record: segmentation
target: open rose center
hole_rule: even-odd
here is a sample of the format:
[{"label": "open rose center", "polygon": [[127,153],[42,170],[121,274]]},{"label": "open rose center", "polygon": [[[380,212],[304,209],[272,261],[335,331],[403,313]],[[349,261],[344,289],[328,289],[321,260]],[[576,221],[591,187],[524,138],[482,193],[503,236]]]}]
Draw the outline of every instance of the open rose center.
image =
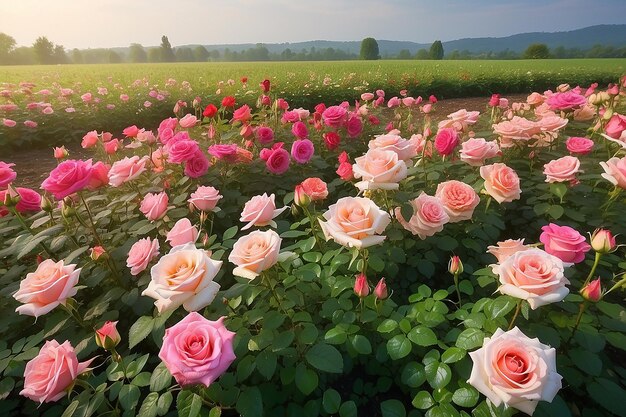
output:
[{"label": "open rose center", "polygon": [[370,229],[373,223],[373,219],[368,214],[361,205],[353,205],[340,208],[339,213],[340,224],[344,231],[356,239],[362,239],[368,235],[364,230]]}]

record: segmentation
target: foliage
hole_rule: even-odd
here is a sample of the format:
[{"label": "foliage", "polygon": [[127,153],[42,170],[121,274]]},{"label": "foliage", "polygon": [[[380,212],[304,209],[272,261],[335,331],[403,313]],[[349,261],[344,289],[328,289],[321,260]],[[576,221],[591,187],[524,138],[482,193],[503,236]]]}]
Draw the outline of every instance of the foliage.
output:
[{"label": "foliage", "polygon": [[361,43],[360,54],[360,59],[365,60],[375,60],[380,59],[379,49],[377,41],[373,38],[369,37],[363,39]]},{"label": "foliage", "polygon": [[442,43],[440,40],[435,40],[437,41],[434,41],[430,48],[429,53],[430,59],[436,60],[440,60],[443,59],[444,55],[444,51]]},{"label": "foliage", "polygon": [[550,52],[548,47],[544,44],[536,43],[537,44],[532,44],[528,46],[524,53],[523,57],[526,59],[548,59],[550,56]]}]

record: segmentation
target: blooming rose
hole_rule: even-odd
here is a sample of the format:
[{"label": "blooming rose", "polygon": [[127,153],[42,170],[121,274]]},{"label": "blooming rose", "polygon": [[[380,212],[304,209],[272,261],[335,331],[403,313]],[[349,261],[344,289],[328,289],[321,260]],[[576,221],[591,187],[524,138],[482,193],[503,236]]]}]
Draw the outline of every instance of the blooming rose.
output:
[{"label": "blooming rose", "polygon": [[438,123],[438,130],[441,130],[445,128],[453,128],[458,131],[462,131],[466,130],[469,126],[474,124],[478,121],[479,115],[479,111],[469,111],[469,112],[465,109],[461,109],[457,111],[448,115],[446,119]]},{"label": "blooming rose", "polygon": [[556,132],[564,127],[568,124],[568,119],[562,118],[558,116],[554,115],[548,115],[550,116],[545,116],[538,120],[537,123],[539,127],[542,131],[552,132]]},{"label": "blooming rose", "polygon": [[169,242],[172,247],[181,245],[189,243],[195,243],[198,236],[198,231],[196,227],[192,225],[190,220],[186,218],[182,218],[176,222],[174,226],[167,234],[166,241]]},{"label": "blooming rose", "polygon": [[228,260],[237,266],[233,271],[233,275],[249,279],[253,279],[258,276],[261,272],[275,265],[278,261],[281,239],[275,231],[271,230],[265,231],[254,231],[247,235],[240,237],[234,245]]},{"label": "blooming rose", "polygon": [[596,109],[592,106],[588,105],[585,105],[580,108],[575,110],[574,109],[573,116],[574,120],[577,121],[589,121],[593,119],[595,117],[596,113]]},{"label": "blooming rose", "polygon": [[322,118],[325,124],[330,127],[335,128],[341,127],[346,121],[347,117],[347,111],[344,107],[340,106],[332,106],[325,109],[322,114]]},{"label": "blooming rose", "polygon": [[218,202],[223,196],[219,194],[219,191],[213,187],[209,186],[199,186],[195,192],[191,194],[189,199],[187,201],[192,204],[199,210],[207,212],[214,210]]},{"label": "blooming rose", "polygon": [[314,146],[312,142],[308,139],[301,139],[297,140],[292,144],[291,153],[292,158],[299,164],[305,164],[310,160],[314,153]]},{"label": "blooming rose", "polygon": [[540,240],[544,245],[544,250],[548,253],[559,258],[564,262],[569,263],[577,263],[581,262],[585,259],[585,255],[592,247],[586,242],[586,238],[573,228],[566,226],[561,226],[551,223],[542,227],[542,232],[540,236]]},{"label": "blooming rose", "polygon": [[237,121],[239,121],[243,123],[249,121],[251,118],[251,110],[249,106],[248,105],[244,105],[234,111],[233,115],[233,119]]},{"label": "blooming rose", "polygon": [[479,204],[480,200],[478,195],[471,186],[462,182],[454,180],[450,180],[439,184],[436,191],[435,197],[440,199],[446,212],[450,217],[449,222],[452,223],[464,220],[468,220],[472,217],[475,207]]},{"label": "blooming rose", "polygon": [[82,139],[81,146],[83,148],[90,148],[94,146],[98,143],[99,139],[99,136],[96,130],[88,132]]},{"label": "blooming rose", "polygon": [[266,167],[271,173],[278,174],[282,174],[286,172],[289,168],[290,163],[290,159],[289,152],[281,147],[280,148],[274,149],[266,160]]},{"label": "blooming rose", "polygon": [[395,152],[400,160],[407,161],[416,156],[418,152],[419,137],[417,135],[413,135],[409,140],[404,139],[398,135],[390,134],[377,136],[367,144],[369,149],[374,149],[389,150]]},{"label": "blooming rose", "polygon": [[509,202],[519,199],[521,193],[519,177],[513,169],[501,163],[494,164],[480,167],[480,175],[485,181],[485,188],[489,195],[495,199],[498,203]]},{"label": "blooming rose", "polygon": [[110,166],[98,160],[92,167],[90,180],[87,186],[88,190],[95,190],[109,183],[109,174]]},{"label": "blooming rose", "polygon": [[114,139],[112,140],[104,143],[103,146],[104,149],[106,154],[111,155],[115,154],[119,149],[122,145],[122,142],[118,139]]},{"label": "blooming rose", "polygon": [[493,255],[497,258],[499,264],[501,263],[510,256],[519,251],[527,250],[531,247],[524,244],[524,239],[519,239],[515,240],[511,239],[508,239],[504,241],[497,242],[498,246],[488,246],[487,252]]},{"label": "blooming rose", "polygon": [[590,139],[582,137],[571,137],[566,140],[566,146],[569,152],[573,154],[585,155],[591,152],[595,143]]},{"label": "blooming rose", "polygon": [[256,129],[255,134],[256,137],[260,144],[267,144],[271,143],[274,139],[274,134],[273,130],[269,127],[265,126],[261,126]]},{"label": "blooming rose", "polygon": [[59,200],[65,197],[81,190],[89,184],[91,178],[92,164],[92,159],[86,161],[78,160],[67,160],[61,163],[51,171],[49,175],[42,183],[41,188],[52,194]]},{"label": "blooming rose", "polygon": [[196,248],[192,242],[173,247],[170,252],[159,259],[158,263],[151,268],[151,280],[148,286],[141,294],[155,299],[155,305],[159,313],[176,309],[181,305],[188,311],[196,311],[208,305],[212,302],[221,286],[213,280],[222,266],[222,261],[216,261],[210,258],[206,251]]},{"label": "blooming rose", "polygon": [[40,263],[35,271],[27,274],[25,279],[20,282],[20,289],[12,296],[18,301],[23,304],[16,309],[19,314],[28,315],[36,317],[46,314],[61,304],[64,304],[67,299],[73,297],[77,292],[76,286],[80,275],[81,268],[76,269],[76,264],[64,265],[63,261],[55,262],[49,258]]},{"label": "blooming rose", "polygon": [[182,386],[201,384],[207,387],[223,374],[236,357],[233,350],[233,340],[235,333],[227,330],[223,323],[225,317],[212,321],[195,312],[191,312],[182,320],[173,326],[166,329],[163,339],[163,343],[158,356],[164,363],[177,382]]},{"label": "blooming rose", "polygon": [[169,201],[168,195],[164,192],[162,192],[157,194],[149,193],[145,195],[140,206],[140,210],[149,220],[153,221],[159,219],[164,216],[167,210],[167,206]]},{"label": "blooming rose", "polygon": [[492,266],[492,270],[499,276],[500,286],[498,290],[503,294],[529,301],[530,309],[535,309],[540,306],[563,300],[570,290],[564,285],[569,284],[563,273],[564,265],[560,259],[538,248],[531,248],[526,250],[517,252],[508,257],[498,265]]},{"label": "blooming rose", "polygon": [[109,181],[109,186],[118,187],[127,182],[136,178],[146,170],[145,166],[148,159],[147,155],[141,158],[137,155],[130,157],[126,157],[114,163],[108,173]]},{"label": "blooming rose", "polygon": [[315,177],[311,177],[304,180],[301,184],[304,193],[309,197],[311,201],[316,201],[325,199],[328,195],[327,185],[324,181],[319,178]]},{"label": "blooming rose", "polygon": [[191,128],[195,126],[197,124],[198,120],[195,115],[189,114],[187,114],[179,120],[179,125],[183,128]]},{"label": "blooming rose", "polygon": [[14,180],[17,176],[16,172],[11,168],[16,165],[12,163],[7,163],[0,161],[0,188],[4,188]]},{"label": "blooming rose", "polygon": [[135,124],[124,129],[122,133],[127,137],[136,137],[139,132],[139,129]]},{"label": "blooming rose", "polygon": [[17,187],[16,190],[20,197],[19,201],[15,207],[17,211],[21,213],[30,212],[39,212],[41,209],[41,195],[35,191],[29,188]]},{"label": "blooming rose", "polygon": [[151,260],[159,254],[159,243],[157,239],[151,240],[148,236],[147,238],[141,239],[133,244],[129,251],[126,265],[131,269],[131,275],[135,276],[146,269]]},{"label": "blooming rose", "polygon": [[352,164],[348,162],[341,162],[336,172],[339,177],[345,181],[349,181],[353,179],[354,178],[353,173]]},{"label": "blooming rose", "polygon": [[360,135],[363,129],[363,124],[361,118],[355,115],[349,117],[346,123],[346,130],[349,138],[354,138]]},{"label": "blooming rose", "polygon": [[360,190],[375,189],[383,189],[392,190],[400,188],[398,182],[407,177],[407,168],[406,163],[398,158],[398,154],[390,150],[371,149],[363,156],[356,158],[353,167],[353,173],[355,178],[361,178],[362,180],[355,184]]},{"label": "blooming rose", "polygon": [[181,163],[189,160],[195,157],[201,151],[198,144],[195,140],[190,140],[182,139],[175,142],[172,139],[168,144],[167,150],[168,154],[168,162],[173,163]]},{"label": "blooming rose", "polygon": [[626,189],[626,157],[620,158],[614,157],[605,162],[600,162],[601,167],[603,168],[605,172],[601,174],[603,178],[607,179],[609,181],[613,184],[623,189]]},{"label": "blooming rose", "polygon": [[461,144],[460,157],[461,160],[472,166],[480,166],[484,164],[485,160],[497,156],[500,152],[500,151],[497,141],[487,141],[482,138],[471,138]]},{"label": "blooming rose", "polygon": [[583,106],[587,104],[587,100],[585,96],[570,90],[565,92],[557,93],[550,96],[546,101],[552,110],[569,110]]},{"label": "blooming rose", "polygon": [[24,387],[19,394],[40,403],[58,401],[67,395],[67,390],[81,373],[88,371],[88,367],[93,359],[79,363],[73,347],[69,341],[60,344],[55,340],[50,340],[45,342],[38,355],[27,363],[24,372]]},{"label": "blooming rose", "polygon": [[198,151],[193,157],[185,162],[185,167],[184,171],[185,175],[191,178],[198,178],[206,174],[211,164],[209,160],[206,156],[202,151]]},{"label": "blooming rose", "polygon": [[626,130],[626,116],[616,113],[610,118],[605,127],[605,132],[608,137],[615,139],[621,139],[623,142],[626,138],[623,138],[624,134]]},{"label": "blooming rose", "polygon": [[399,207],[395,209],[395,216],[403,227],[407,230],[423,239],[443,230],[444,224],[448,223],[450,218],[446,211],[444,206],[439,198],[430,196],[422,192],[417,198],[409,202],[413,209],[413,214],[408,221],[403,217]]},{"label": "blooming rose", "polygon": [[353,247],[360,249],[382,243],[386,236],[380,236],[391,221],[389,215],[379,208],[374,202],[367,198],[359,197],[343,197],[334,204],[329,206],[328,210],[323,215],[325,222],[320,220],[320,224],[323,232],[327,240],[331,239],[340,244],[347,247]]},{"label": "blooming rose", "polygon": [[468,382],[484,395],[497,407],[503,403],[507,406],[515,408],[529,415],[533,414],[537,405],[540,400],[552,402],[557,393],[562,386],[562,377],[557,373],[555,349],[543,344],[536,338],[530,339],[516,327],[506,332],[498,328],[491,338],[485,338],[481,348],[469,354],[474,364]]},{"label": "blooming rose", "polygon": [[269,197],[266,192],[262,195],[258,195],[251,198],[245,205],[240,217],[240,221],[249,223],[240,230],[246,230],[253,226],[263,226],[270,225],[276,228],[276,224],[272,219],[276,217],[283,212],[288,209],[288,205],[280,209],[276,209],[275,202],[275,195],[271,194]]},{"label": "blooming rose", "polygon": [[299,121],[295,122],[297,123],[294,123],[291,130],[293,135],[299,139],[307,139],[309,135],[308,130],[306,126],[303,122]]},{"label": "blooming rose", "polygon": [[511,120],[506,120],[492,126],[495,133],[500,136],[501,143],[500,145],[502,148],[507,147],[512,147],[513,145],[512,141],[528,141],[535,135],[541,132],[541,129],[537,122],[532,121],[515,115]]},{"label": "blooming rose", "polygon": [[328,132],[323,135],[325,145],[326,145],[327,149],[332,150],[336,149],[339,145],[341,141],[341,137],[335,132]]},{"label": "blooming rose", "polygon": [[553,183],[555,182],[576,181],[576,173],[580,172],[580,161],[575,156],[564,156],[564,157],[551,161],[544,165],[544,175],[546,175],[546,182]]},{"label": "blooming rose", "polygon": [[439,130],[435,138],[434,145],[438,152],[443,156],[450,155],[458,144],[459,140],[458,134],[456,130],[452,128],[445,128]]}]

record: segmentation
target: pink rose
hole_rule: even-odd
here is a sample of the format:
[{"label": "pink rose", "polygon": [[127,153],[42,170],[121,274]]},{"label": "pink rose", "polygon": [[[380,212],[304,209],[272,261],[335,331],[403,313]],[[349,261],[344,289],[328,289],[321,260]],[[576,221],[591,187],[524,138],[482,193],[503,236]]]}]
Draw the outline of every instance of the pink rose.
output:
[{"label": "pink rose", "polygon": [[537,122],[532,121],[515,115],[511,120],[506,120],[492,126],[495,133],[500,136],[502,142],[500,145],[501,148],[510,147],[514,146],[511,141],[528,141],[535,135],[541,133],[541,129]]},{"label": "pink rose", "polygon": [[3,118],[2,121],[4,126],[7,127],[11,128],[16,126],[17,124],[17,122],[15,120]]},{"label": "pink rose", "polygon": [[118,151],[122,144],[119,139],[114,139],[112,140],[104,143],[103,146],[106,154],[110,155],[114,154]]},{"label": "pink rose", "polygon": [[600,162],[601,166],[605,172],[600,175],[609,181],[613,184],[623,189],[626,189],[626,157],[620,158],[614,157],[605,162]]},{"label": "pink rose", "polygon": [[340,106],[332,106],[325,109],[322,114],[322,118],[326,126],[334,128],[338,128],[342,126],[346,122],[347,116],[347,111],[344,107]]},{"label": "pink rose", "polygon": [[208,170],[211,165],[209,160],[202,151],[198,151],[194,156],[185,162],[184,174],[191,178],[198,178],[206,174]]},{"label": "pink rose", "polygon": [[106,321],[99,329],[95,330],[95,340],[97,345],[107,350],[114,348],[119,344],[121,340],[121,336],[118,331],[116,327],[118,321],[113,322],[111,321]]},{"label": "pink rose", "polygon": [[484,164],[485,160],[497,156],[500,152],[500,151],[497,141],[487,141],[482,138],[471,138],[461,144],[460,159],[472,166],[480,166]]},{"label": "pink rose", "polygon": [[281,244],[281,239],[275,231],[271,230],[265,231],[254,231],[247,235],[240,237],[234,245],[232,250],[228,258],[229,261],[237,266],[233,271],[233,275],[245,278],[252,280],[262,272],[268,269],[277,263]]},{"label": "pink rose", "polygon": [[265,126],[261,126],[257,128],[255,132],[255,136],[259,142],[259,143],[263,144],[267,144],[271,143],[274,139],[274,134],[273,130],[269,127]]},{"label": "pink rose", "polygon": [[595,143],[590,139],[582,137],[571,137],[566,140],[566,146],[569,152],[573,154],[585,155],[591,152]]},{"label": "pink rose", "polygon": [[6,188],[8,184],[10,184],[17,176],[16,172],[11,168],[16,165],[12,163],[7,163],[0,161],[0,188]]},{"label": "pink rose", "polygon": [[251,118],[251,110],[249,106],[248,105],[244,105],[234,111],[233,115],[233,119],[237,121],[239,121],[243,123],[249,121]]},{"label": "pink rose", "polygon": [[543,305],[563,300],[570,290],[564,286],[570,282],[563,275],[564,267],[563,262],[558,258],[538,248],[531,248],[526,250],[516,252],[507,258],[498,265],[492,266],[492,270],[499,276],[500,286],[498,290],[503,294],[528,301],[531,309],[535,309]]},{"label": "pink rose", "polygon": [[127,137],[132,137],[132,138],[136,137],[139,132],[139,129],[135,124],[124,129],[122,133]]},{"label": "pink rose", "polygon": [[236,160],[237,150],[237,145],[233,144],[226,144],[222,145],[211,145],[208,149],[208,153],[218,159],[233,162]]},{"label": "pink rose", "polygon": [[349,117],[346,123],[346,130],[349,138],[354,138],[360,135],[363,129],[363,124],[361,119],[358,116],[354,115]]},{"label": "pink rose", "polygon": [[88,185],[91,179],[92,163],[91,159],[86,161],[78,160],[67,160],[61,163],[51,171],[49,175],[42,183],[41,188],[54,195],[56,199],[61,199],[76,192],[80,191]]},{"label": "pink rose", "polygon": [[438,131],[447,128],[453,128],[458,131],[462,131],[467,130],[468,126],[475,124],[478,120],[480,113],[477,111],[469,111],[469,112],[465,109],[461,109],[457,111],[448,115],[446,120],[439,122],[438,127]]},{"label": "pink rose", "polygon": [[93,166],[91,172],[91,177],[87,187],[90,190],[95,190],[109,183],[109,174],[110,166],[98,160]]},{"label": "pink rose", "polygon": [[292,158],[299,164],[305,164],[310,160],[314,153],[314,145],[310,140],[306,139],[297,140],[292,144],[291,153]]},{"label": "pink rose", "polygon": [[551,402],[562,387],[562,377],[557,373],[555,349],[541,343],[537,338],[531,339],[525,335],[516,327],[506,332],[498,328],[491,338],[485,338],[481,348],[469,354],[474,364],[468,382],[484,395],[498,408],[501,404],[520,410],[528,415],[532,415],[539,401]]},{"label": "pink rose", "polygon": [[149,237],[139,240],[133,244],[129,251],[126,265],[131,269],[131,275],[135,276],[146,269],[151,260],[155,258],[159,253],[159,243],[157,239],[151,240]]},{"label": "pink rose", "polygon": [[209,186],[199,186],[195,192],[191,194],[189,199],[187,201],[198,209],[205,212],[212,211],[215,209],[218,202],[223,196],[219,194],[219,191],[213,187]]},{"label": "pink rose", "polygon": [[187,114],[179,120],[179,125],[183,128],[191,128],[195,126],[197,124],[198,120],[195,115],[189,114]]},{"label": "pink rose", "polygon": [[369,101],[373,100],[375,96],[373,93],[368,92],[366,93],[362,93],[361,95],[361,99],[364,101]]},{"label": "pink rose", "polygon": [[519,199],[521,193],[519,177],[513,169],[501,163],[495,163],[497,164],[488,165],[480,167],[480,175],[485,181],[484,187],[489,195],[495,199],[498,203],[509,202]]},{"label": "pink rose", "polygon": [[524,239],[519,239],[515,240],[511,239],[508,239],[504,241],[497,242],[498,246],[488,246],[487,252],[493,255],[497,258],[499,264],[501,263],[510,256],[517,252],[529,249],[531,247],[524,244]]},{"label": "pink rose", "polygon": [[626,141],[626,138],[624,133],[626,130],[626,116],[616,113],[610,118],[605,127],[605,131],[606,135],[614,139],[619,139],[622,141]]},{"label": "pink rose", "polygon": [[266,161],[266,167],[271,173],[278,174],[282,174],[289,169],[290,162],[290,158],[289,154],[286,150],[281,147],[272,151],[271,152]]},{"label": "pink rose", "polygon": [[574,110],[573,117],[575,121],[588,121],[592,120],[595,116],[596,114],[596,110],[593,106],[589,105],[585,105],[578,109]]},{"label": "pink rose", "polygon": [[580,161],[575,156],[564,156],[564,157],[551,161],[544,165],[544,175],[546,175],[546,182],[550,183],[567,181],[570,182],[576,180],[576,173],[580,172]]},{"label": "pink rose", "polygon": [[319,178],[312,177],[304,180],[301,184],[304,193],[309,197],[311,201],[317,201],[325,199],[328,195],[327,185],[324,181]]},{"label": "pink rose", "polygon": [[293,124],[293,125],[291,130],[294,136],[295,136],[299,139],[307,139],[309,135],[308,132],[306,125],[302,122],[298,121]]},{"label": "pink rose", "polygon": [[81,146],[83,148],[89,148],[93,147],[97,144],[99,140],[99,136],[96,130],[88,132],[82,139]]},{"label": "pink rose", "polygon": [[443,156],[450,155],[458,144],[459,140],[458,134],[456,130],[452,128],[445,128],[439,130],[436,136],[434,143],[435,147],[439,153]]},{"label": "pink rose", "polygon": [[37,356],[27,363],[24,372],[24,388],[20,391],[20,395],[41,403],[55,402],[67,396],[67,390],[81,373],[88,371],[88,367],[93,359],[83,362],[78,362],[76,354],[70,342],[66,341],[60,345],[56,340],[46,341]]},{"label": "pink rose", "polygon": [[585,96],[577,93],[573,91],[566,91],[564,92],[556,93],[550,96],[546,101],[552,110],[571,110],[575,108],[578,108],[587,104],[587,100]]},{"label": "pink rose", "polygon": [[275,202],[275,197],[274,193],[269,196],[265,193],[262,195],[258,195],[251,198],[245,205],[239,221],[248,223],[240,230],[246,230],[254,226],[264,226],[269,225],[276,228],[276,224],[272,219],[276,217],[283,212],[288,209],[288,205],[280,209],[276,209]]},{"label": "pink rose", "polygon": [[149,220],[153,221],[162,218],[166,213],[169,200],[168,195],[164,192],[162,192],[157,194],[149,193],[145,195],[142,201],[140,206],[140,210],[147,218]]},{"label": "pink rose", "polygon": [[462,182],[454,180],[450,180],[439,184],[436,191],[435,197],[440,199],[449,218],[450,223],[471,219],[475,208],[479,204],[480,200],[478,195],[471,186]]},{"label": "pink rose", "polygon": [[233,349],[233,340],[235,333],[227,330],[223,323],[225,316],[214,322],[195,312],[188,314],[185,318],[173,326],[166,329],[159,356],[177,382],[182,386],[201,384],[207,387],[222,375],[236,358]]},{"label": "pink rose", "polygon": [[549,115],[541,118],[537,121],[538,125],[542,131],[552,132],[556,132],[561,129],[565,127],[568,123],[568,119],[562,118],[558,116],[554,115]]},{"label": "pink rose", "polygon": [[332,239],[339,244],[349,248],[352,247],[359,249],[364,248],[382,243],[386,237],[381,235],[389,224],[391,220],[389,214],[382,210],[370,199],[361,197],[344,197],[339,199],[336,203],[330,206],[323,216],[326,221],[319,221],[326,240]]},{"label": "pink rose", "polygon": [[420,139],[419,135],[414,135],[408,140],[404,139],[396,134],[388,134],[384,135],[375,136],[375,139],[369,141],[368,146],[369,149],[374,149],[389,150],[395,152],[400,160],[407,161],[416,156],[417,156]]},{"label": "pink rose", "polygon": [[391,150],[371,149],[363,156],[356,158],[353,167],[353,173],[355,178],[361,178],[361,180],[354,185],[362,191],[372,189],[377,189],[394,190],[399,188],[399,182],[407,177],[407,168],[406,163],[398,158],[398,154]]},{"label": "pink rose", "polygon": [[336,172],[339,177],[345,181],[349,181],[353,179],[354,178],[353,171],[353,167],[351,163],[349,162],[341,162]]},{"label": "pink rose", "polygon": [[400,106],[401,102],[401,101],[398,97],[394,96],[388,100],[387,105],[388,108],[392,108]]},{"label": "pink rose", "polygon": [[168,153],[168,162],[173,163],[180,163],[188,161],[195,157],[201,151],[197,142],[193,140],[179,140],[173,143],[170,141],[167,149]]},{"label": "pink rose", "polygon": [[118,187],[125,183],[138,177],[142,173],[146,171],[145,165],[148,160],[147,155],[141,158],[136,155],[132,157],[126,157],[114,163],[108,173],[109,181],[109,186]]},{"label": "pink rose", "polygon": [[191,221],[186,218],[182,218],[176,222],[174,226],[167,234],[166,240],[172,247],[182,245],[189,243],[194,243],[197,239],[198,235],[198,231],[196,227],[192,225]]},{"label": "pink rose", "polygon": [[422,191],[417,198],[409,202],[413,209],[413,215],[408,221],[403,217],[400,208],[395,208],[395,215],[397,219],[404,228],[423,240],[432,235],[443,230],[443,226],[448,223],[450,219],[441,200],[437,197],[429,196]]},{"label": "pink rose", "polygon": [[188,312],[200,310],[212,302],[221,286],[213,280],[222,266],[222,261],[216,261],[210,258],[206,251],[196,248],[194,243],[189,243],[173,247],[170,252],[159,259],[158,263],[151,268],[151,280],[148,286],[141,294],[155,299],[155,305],[160,315],[165,311],[174,310],[182,305]]},{"label": "pink rose", "polygon": [[15,310],[20,314],[37,317],[46,314],[61,304],[65,304],[66,300],[76,295],[77,291],[76,286],[78,282],[81,268],[76,269],[76,264],[64,265],[64,261],[55,262],[49,258],[39,264],[35,272],[28,273],[25,278],[20,283],[20,289],[12,296],[18,301],[23,304]]},{"label": "pink rose", "polygon": [[551,223],[542,227],[542,232],[540,236],[540,240],[544,245],[544,250],[548,253],[560,259],[566,263],[580,263],[585,259],[585,255],[592,247],[586,242],[586,238],[573,228],[566,226],[561,226]]},{"label": "pink rose", "polygon": [[35,191],[31,189],[27,188],[17,187],[16,190],[20,197],[20,199],[16,206],[16,210],[21,213],[30,212],[39,212],[41,209],[41,195]]}]

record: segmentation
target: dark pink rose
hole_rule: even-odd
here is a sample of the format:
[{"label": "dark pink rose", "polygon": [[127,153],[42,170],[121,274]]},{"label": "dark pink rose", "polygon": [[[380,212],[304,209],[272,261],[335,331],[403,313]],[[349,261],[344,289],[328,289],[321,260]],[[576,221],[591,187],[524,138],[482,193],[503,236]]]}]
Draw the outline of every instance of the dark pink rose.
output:
[{"label": "dark pink rose", "polygon": [[281,147],[272,151],[266,161],[266,166],[269,171],[275,174],[282,174],[289,169],[290,159],[289,152]]},{"label": "dark pink rose", "polygon": [[41,186],[42,189],[53,194],[56,199],[61,199],[76,192],[80,191],[88,185],[91,179],[92,165],[92,159],[86,161],[78,160],[67,160],[61,163],[51,171],[48,177],[44,181]]},{"label": "dark pink rose", "polygon": [[173,163],[180,163],[185,162],[193,158],[200,151],[199,146],[197,142],[192,140],[180,140],[169,146],[168,153],[168,162]]},{"label": "dark pink rose", "polygon": [[208,153],[218,159],[223,160],[231,161],[235,161],[237,157],[237,145],[233,144],[228,145],[211,145],[208,149]]},{"label": "dark pink rose", "polygon": [[363,129],[363,124],[361,120],[358,116],[354,115],[352,115],[348,120],[346,124],[347,133],[350,138],[354,138],[360,135]]},{"label": "dark pink rose", "polygon": [[305,164],[310,160],[314,153],[314,145],[310,140],[306,139],[296,140],[293,144],[291,150],[291,155],[296,162],[300,164]]},{"label": "dark pink rose", "polygon": [[559,258],[564,262],[571,263],[577,263],[581,262],[585,259],[585,255],[592,247],[586,242],[586,238],[573,228],[566,226],[561,226],[551,223],[542,227],[542,232],[540,236],[540,240],[544,245],[544,250],[548,253]]},{"label": "dark pink rose", "polygon": [[322,114],[322,118],[325,124],[330,127],[337,128],[342,126],[346,121],[347,115],[347,111],[344,107],[340,106],[332,106],[325,109]]},{"label": "dark pink rose", "polygon": [[296,121],[293,125],[291,130],[294,135],[295,136],[299,139],[307,139],[308,137],[308,130],[305,124],[301,121]]},{"label": "dark pink rose", "polygon": [[571,137],[566,140],[566,146],[569,152],[573,154],[577,154],[582,155],[590,153],[593,150],[594,142],[590,139],[582,137]]},{"label": "dark pink rose", "polygon": [[0,188],[5,188],[9,184],[16,178],[17,174],[12,168],[16,164],[11,163],[7,163],[0,161]]},{"label": "dark pink rose", "polygon": [[265,126],[261,126],[256,129],[255,134],[256,137],[260,144],[267,144],[271,143],[274,139],[274,134],[273,130],[269,127]]},{"label": "dark pink rose", "polygon": [[27,212],[39,212],[41,209],[41,195],[35,191],[31,189],[27,188],[17,187],[16,190],[20,197],[20,201],[17,203],[16,208],[17,211],[22,213]]},{"label": "dark pink rose", "polygon": [[571,91],[560,92],[562,93],[556,93],[550,96],[546,101],[552,110],[569,110],[581,107],[587,103],[587,99],[582,95],[570,90]]},{"label": "dark pink rose", "polygon": [[185,162],[185,167],[184,174],[191,178],[196,178],[200,177],[204,175],[208,172],[208,168],[210,167],[210,163],[208,159],[202,151],[198,151],[194,156]]},{"label": "dark pink rose", "polygon": [[445,128],[439,130],[436,136],[435,141],[435,147],[439,153],[443,156],[450,155],[459,142],[458,134],[455,128]]}]

